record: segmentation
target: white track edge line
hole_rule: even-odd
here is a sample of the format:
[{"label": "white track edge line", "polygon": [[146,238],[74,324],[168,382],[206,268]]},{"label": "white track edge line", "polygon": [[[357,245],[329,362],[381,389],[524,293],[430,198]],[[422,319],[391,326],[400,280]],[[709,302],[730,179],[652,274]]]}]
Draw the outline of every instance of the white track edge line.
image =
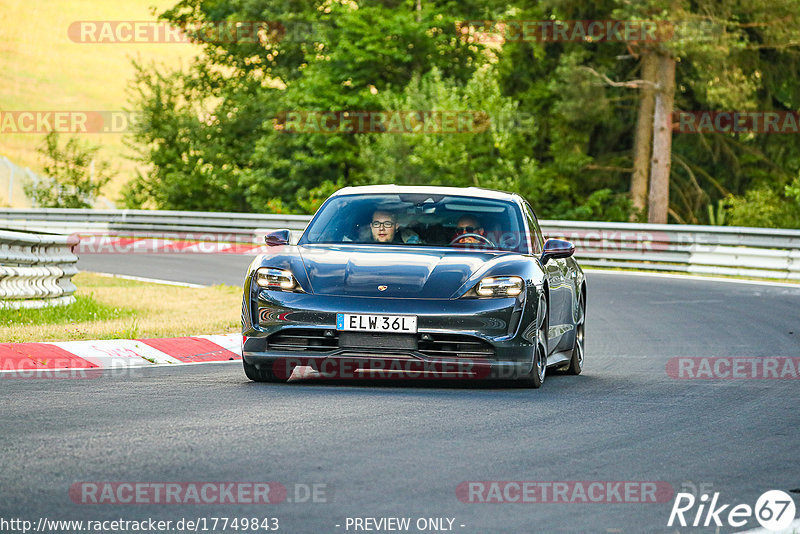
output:
[{"label": "white track edge line", "polygon": [[179,282],[167,280],[142,277],[109,273],[90,271],[82,271],[89,273],[107,277],[152,283],[177,286],[191,288],[205,288],[210,286],[203,285],[184,282]]}]

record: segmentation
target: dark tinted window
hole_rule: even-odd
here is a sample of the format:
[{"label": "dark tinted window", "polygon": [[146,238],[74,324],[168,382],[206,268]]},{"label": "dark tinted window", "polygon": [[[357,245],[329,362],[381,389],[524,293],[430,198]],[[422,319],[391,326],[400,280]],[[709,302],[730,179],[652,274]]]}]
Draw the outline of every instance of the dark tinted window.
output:
[{"label": "dark tinted window", "polygon": [[[393,194],[345,195],[330,198],[320,209],[301,239],[300,244],[331,243],[368,243],[421,246],[458,246],[451,243],[454,239],[468,231],[480,237],[472,239],[465,238],[458,242],[459,246],[471,240],[469,248],[483,248],[527,252],[527,245],[522,217],[518,206],[514,202],[470,197],[397,193]],[[376,236],[380,228],[385,238],[387,231],[379,223],[387,224],[390,220],[393,224],[392,240],[379,241]]]}]

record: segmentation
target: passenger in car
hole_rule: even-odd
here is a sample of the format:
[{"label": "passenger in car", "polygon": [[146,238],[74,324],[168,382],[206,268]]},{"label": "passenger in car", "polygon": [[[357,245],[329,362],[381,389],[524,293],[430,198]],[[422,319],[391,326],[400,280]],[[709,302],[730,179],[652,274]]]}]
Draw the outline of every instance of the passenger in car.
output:
[{"label": "passenger in car", "polygon": [[371,235],[373,243],[404,243],[411,244],[420,243],[420,238],[415,232],[409,229],[404,229],[398,232],[398,225],[395,213],[381,209],[379,209],[373,212],[372,218],[370,224]]},{"label": "passenger in car", "polygon": [[377,210],[373,213],[370,225],[372,238],[373,242],[382,243],[390,243],[394,241],[397,227],[396,217],[394,213],[382,210]]}]

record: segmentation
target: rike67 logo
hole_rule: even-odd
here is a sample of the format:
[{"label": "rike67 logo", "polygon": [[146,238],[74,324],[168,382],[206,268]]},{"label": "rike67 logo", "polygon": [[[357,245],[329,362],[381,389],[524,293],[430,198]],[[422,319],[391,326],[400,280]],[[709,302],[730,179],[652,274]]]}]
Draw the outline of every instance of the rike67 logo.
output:
[{"label": "rike67 logo", "polygon": [[772,531],[779,531],[787,529],[795,518],[796,507],[791,495],[779,490],[770,490],[760,495],[753,508],[748,504],[738,504],[733,506],[727,503],[723,504],[719,502],[720,493],[715,491],[711,497],[705,493],[698,498],[690,493],[677,493],[667,524],[668,528],[674,525],[697,527],[721,526],[743,527],[753,515],[763,528]]}]

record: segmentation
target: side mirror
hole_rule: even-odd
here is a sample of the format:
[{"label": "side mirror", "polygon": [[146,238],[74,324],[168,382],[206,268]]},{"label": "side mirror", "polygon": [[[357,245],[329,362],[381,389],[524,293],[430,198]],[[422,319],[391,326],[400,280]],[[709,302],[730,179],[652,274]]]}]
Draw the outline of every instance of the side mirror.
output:
[{"label": "side mirror", "polygon": [[565,258],[570,257],[574,254],[575,248],[571,242],[558,239],[548,239],[545,243],[543,252],[541,256],[541,262],[543,266],[551,259]]},{"label": "side mirror", "polygon": [[270,246],[288,245],[290,240],[290,229],[281,229],[268,233],[265,237],[265,243]]}]

